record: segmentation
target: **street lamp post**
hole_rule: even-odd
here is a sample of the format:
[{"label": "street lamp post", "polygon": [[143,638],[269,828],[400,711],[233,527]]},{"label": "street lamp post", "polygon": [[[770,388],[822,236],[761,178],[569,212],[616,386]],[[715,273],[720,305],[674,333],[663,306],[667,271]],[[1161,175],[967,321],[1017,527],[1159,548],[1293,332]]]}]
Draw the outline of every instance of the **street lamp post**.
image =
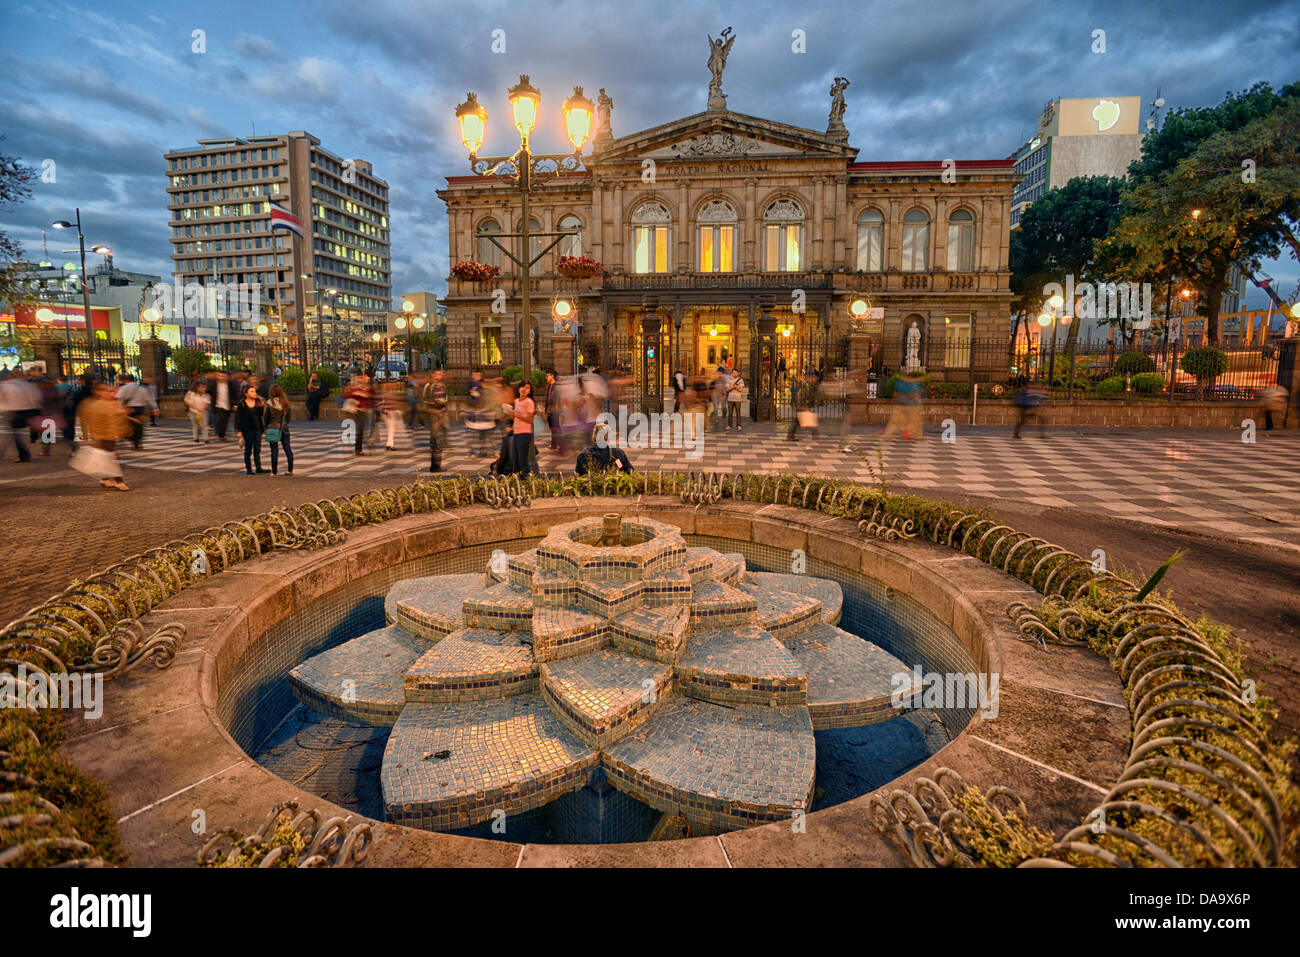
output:
[{"label": "street lamp post", "polygon": [[[570,154],[533,154],[530,148],[530,136],[537,119],[541,92],[531,86],[527,75],[521,75],[519,83],[508,91],[515,126],[520,136],[520,148],[513,156],[481,158],[476,154],[484,139],[488,112],[478,101],[475,92],[467,93],[467,100],[455,109],[462,141],[469,154],[471,168],[477,176],[498,176],[517,185],[521,199],[521,231],[516,234],[493,234],[486,237],[519,267],[522,316],[519,333],[520,359],[525,383],[532,380],[531,268],[565,236],[577,234],[575,230],[534,234],[529,227],[529,195],[536,182],[549,175],[561,175],[577,171],[581,162],[581,151],[590,133],[594,105],[582,93],[582,87],[575,87],[573,95],[565,100],[562,107],[568,137],[574,149]],[[532,256],[531,239],[551,236],[552,241]],[[518,238],[520,255],[516,256],[499,241],[508,238]]]},{"label": "street lamp post", "polygon": [[79,206],[76,210],[76,224],[63,220],[56,221],[51,224],[55,228],[76,228],[78,236],[81,268],[81,278],[84,318],[90,364],[93,368],[95,364],[95,348],[94,335],[92,327],[89,294],[86,272],[86,255],[84,235],[82,229]]},{"label": "street lamp post", "polygon": [[408,378],[412,373],[412,345],[411,338],[413,333],[423,328],[425,324],[425,314],[414,315],[415,304],[409,300],[404,300],[402,306],[403,313],[394,320],[394,324],[399,331],[404,331],[406,339],[406,346],[405,350],[407,374]]}]

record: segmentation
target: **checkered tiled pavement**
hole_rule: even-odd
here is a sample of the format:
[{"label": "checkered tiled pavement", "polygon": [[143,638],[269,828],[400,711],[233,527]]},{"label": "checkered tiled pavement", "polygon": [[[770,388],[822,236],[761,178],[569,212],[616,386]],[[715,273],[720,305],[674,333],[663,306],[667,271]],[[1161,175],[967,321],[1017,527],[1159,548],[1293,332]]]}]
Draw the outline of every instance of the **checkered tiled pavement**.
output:
[{"label": "checkered tiled pavement", "polygon": [[[896,438],[883,444],[884,474],[891,487],[941,498],[1013,499],[1022,504],[1075,508],[1207,535],[1300,549],[1300,431],[1260,433],[1255,444],[1245,444],[1232,432],[1079,428],[1049,430],[1044,438],[1032,430],[1017,441],[1006,428],[958,426],[954,443],[944,443],[933,425],[922,442]],[[699,454],[692,459],[681,449],[627,449],[637,470],[676,469],[766,472],[813,472],[872,482],[877,480],[876,429],[859,426],[851,440],[860,453],[843,453],[837,425],[817,437],[788,442],[783,430],[754,425],[743,432],[704,433]],[[298,475],[375,477],[377,484],[428,472],[427,432],[398,431],[395,453],[376,445],[360,458],[341,439],[338,423],[295,423],[292,435]],[[191,473],[241,473],[243,456],[235,442],[194,445],[185,426],[169,421],[148,430],[144,452],[124,452],[125,469],[145,467]],[[491,458],[471,455],[471,436],[454,426],[443,462],[444,471],[483,475]],[[572,470],[573,458],[541,450],[540,466],[545,471]],[[263,466],[269,469],[269,451],[263,447]]]}]

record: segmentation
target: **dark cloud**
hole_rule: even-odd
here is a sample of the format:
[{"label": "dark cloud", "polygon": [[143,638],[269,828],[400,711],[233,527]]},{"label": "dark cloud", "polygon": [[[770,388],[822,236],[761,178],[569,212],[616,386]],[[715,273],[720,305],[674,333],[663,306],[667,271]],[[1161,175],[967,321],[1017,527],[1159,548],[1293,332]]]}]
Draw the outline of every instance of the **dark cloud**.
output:
[{"label": "dark cloud", "polygon": [[[90,9],[16,10],[3,42],[15,96],[0,104],[0,129],[8,133],[6,148],[31,162],[58,157],[59,190],[42,190],[11,220],[28,244],[39,225],[79,204],[120,234],[118,261],[165,272],[170,252],[161,154],[205,136],[307,129],[338,155],[368,159],[390,186],[394,290],[443,289],[448,266],[445,208],[434,194],[448,176],[467,171],[452,111],[474,89],[491,113],[486,153],[513,149],[505,90],[526,72],[544,96],[538,148],[562,149],[559,103],[578,84],[592,99],[603,85],[614,99],[613,131],[622,136],[705,109],[707,38],[732,25],[738,37],[723,78],[731,109],[815,129],[825,128],[832,77],[849,77],[846,121],[862,160],[1004,158],[1031,134],[1043,103],[1056,96],[1164,95],[1170,107],[1209,105],[1262,79],[1279,86],[1300,78],[1300,20],[1287,0],[1242,3],[1105,0],[1052,4],[1026,0],[885,3],[844,0],[802,6],[763,0],[741,6],[662,0],[647,7],[580,0],[541,4],[331,0],[269,4],[235,0],[226,8],[186,0],[166,5],[150,1]],[[1270,269],[1291,288],[1300,269],[1289,259]],[[192,30],[206,30],[207,53],[192,53]],[[1092,53],[1095,30],[1105,30],[1106,53]],[[492,52],[495,30],[505,30],[505,54]],[[792,52],[795,30],[803,31],[806,53]]]}]

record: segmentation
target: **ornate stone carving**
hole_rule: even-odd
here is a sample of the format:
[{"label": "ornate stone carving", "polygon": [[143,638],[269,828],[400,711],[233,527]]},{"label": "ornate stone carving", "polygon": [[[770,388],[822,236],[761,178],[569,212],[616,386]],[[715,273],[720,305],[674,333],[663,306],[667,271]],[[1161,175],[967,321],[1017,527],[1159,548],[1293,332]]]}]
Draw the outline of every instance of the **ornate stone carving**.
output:
[{"label": "ornate stone carving", "polygon": [[805,218],[802,208],[792,200],[782,199],[775,202],[770,205],[764,215],[765,221],[801,221]]},{"label": "ornate stone carving", "polygon": [[641,203],[633,213],[630,221],[635,224],[671,223],[672,218],[670,212],[663,204],[656,201]]},{"label": "ornate stone carving", "polygon": [[700,134],[682,145],[678,151],[680,155],[744,155],[734,134],[728,133]]},{"label": "ornate stone carving", "polygon": [[701,223],[735,223],[738,217],[734,208],[724,200],[711,200],[702,207],[697,216],[697,221]]}]

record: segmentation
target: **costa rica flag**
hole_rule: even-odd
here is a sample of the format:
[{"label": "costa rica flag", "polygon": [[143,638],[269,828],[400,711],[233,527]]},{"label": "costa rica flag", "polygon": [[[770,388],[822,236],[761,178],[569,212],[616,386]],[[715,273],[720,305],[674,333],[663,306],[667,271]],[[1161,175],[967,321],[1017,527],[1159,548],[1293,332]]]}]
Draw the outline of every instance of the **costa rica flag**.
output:
[{"label": "costa rica flag", "polygon": [[290,231],[301,238],[305,238],[306,232],[303,221],[279,205],[272,204],[270,212],[270,230],[282,229]]}]

